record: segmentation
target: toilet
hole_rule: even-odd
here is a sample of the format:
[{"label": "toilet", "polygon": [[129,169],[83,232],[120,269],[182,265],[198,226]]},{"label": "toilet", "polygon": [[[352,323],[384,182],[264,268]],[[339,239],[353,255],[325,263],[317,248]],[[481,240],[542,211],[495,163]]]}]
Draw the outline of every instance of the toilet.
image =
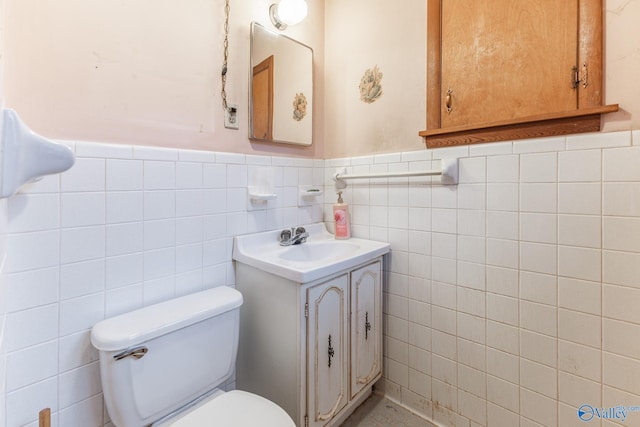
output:
[{"label": "toilet", "polygon": [[99,322],[91,330],[91,343],[99,351],[100,371],[105,402],[111,420],[116,427],[141,427],[150,425],[154,427],[295,427],[295,423],[284,410],[274,403],[258,395],[238,390],[226,392],[218,388],[233,374],[239,339],[239,308],[243,302],[241,293],[231,287],[217,287],[143,308]]}]

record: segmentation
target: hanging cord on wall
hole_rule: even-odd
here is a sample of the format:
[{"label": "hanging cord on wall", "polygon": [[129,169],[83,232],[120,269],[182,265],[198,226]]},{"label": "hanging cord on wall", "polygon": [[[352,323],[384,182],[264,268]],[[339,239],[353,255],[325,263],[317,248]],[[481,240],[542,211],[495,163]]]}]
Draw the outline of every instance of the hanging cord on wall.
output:
[{"label": "hanging cord on wall", "polygon": [[227,102],[226,85],[226,81],[228,69],[228,45],[229,23],[230,8],[229,3],[230,0],[226,0],[225,5],[225,22],[224,26],[225,36],[223,45],[224,47],[224,58],[221,76],[222,84],[221,93],[222,105],[224,112],[224,124],[225,128],[234,129],[238,130],[237,105],[229,105]]},{"label": "hanging cord on wall", "polygon": [[221,92],[222,104],[223,108],[226,113],[229,109],[227,104],[226,87],[226,80],[228,68],[228,43],[229,23],[229,19],[230,9],[229,0],[226,0],[225,7],[225,22],[224,26],[225,36],[223,44],[224,48],[224,58],[222,70],[221,74],[222,86]]}]

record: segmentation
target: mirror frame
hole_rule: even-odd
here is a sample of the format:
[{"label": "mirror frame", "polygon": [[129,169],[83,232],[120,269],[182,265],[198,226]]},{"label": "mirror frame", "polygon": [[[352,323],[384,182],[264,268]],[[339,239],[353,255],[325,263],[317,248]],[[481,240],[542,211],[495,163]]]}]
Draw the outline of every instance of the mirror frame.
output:
[{"label": "mirror frame", "polygon": [[[270,142],[284,144],[289,144],[303,146],[311,146],[313,143],[314,119],[314,100],[315,96],[314,73],[314,53],[311,47],[285,35],[277,33],[254,21],[251,23],[250,36],[250,46],[249,77],[248,94],[249,98],[248,107],[249,126],[248,131],[250,140],[257,142]],[[273,55],[269,56],[259,63],[254,63],[255,35],[255,31],[257,27],[262,31],[276,38],[292,42],[308,50],[311,55],[310,67],[311,91],[311,100],[306,107],[307,111],[307,117],[310,121],[309,141],[292,141],[273,138],[273,131],[275,127],[273,112],[274,95],[277,91],[275,87],[275,74],[277,71],[273,63]],[[271,138],[259,138],[254,136],[254,67],[263,66],[266,68],[260,70],[268,72],[260,78],[266,79],[268,87],[266,97],[269,104],[267,113],[268,121],[266,132]],[[269,58],[271,58],[271,67],[268,67]],[[294,91],[297,96],[299,89]],[[292,105],[292,116],[293,114],[293,103]],[[296,99],[294,96],[291,101]]]}]

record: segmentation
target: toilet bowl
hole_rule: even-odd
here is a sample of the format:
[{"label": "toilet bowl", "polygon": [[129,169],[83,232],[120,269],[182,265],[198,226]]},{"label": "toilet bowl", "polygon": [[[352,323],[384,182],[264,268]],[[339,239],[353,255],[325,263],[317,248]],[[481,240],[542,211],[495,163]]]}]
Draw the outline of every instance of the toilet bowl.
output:
[{"label": "toilet bowl", "polygon": [[99,350],[101,378],[105,402],[111,420],[116,427],[196,427],[200,426],[215,427],[294,427],[295,423],[285,411],[276,404],[261,396],[238,390],[224,392],[220,388],[234,372],[239,332],[239,308],[242,303],[242,296],[235,288],[219,287],[153,305],[99,322],[92,328],[91,343]]},{"label": "toilet bowl", "polygon": [[203,403],[192,408],[187,408],[152,425],[152,427],[194,427],[198,426],[235,427],[294,427],[295,424],[284,410],[274,403],[258,395],[238,390],[234,390],[206,399]]}]

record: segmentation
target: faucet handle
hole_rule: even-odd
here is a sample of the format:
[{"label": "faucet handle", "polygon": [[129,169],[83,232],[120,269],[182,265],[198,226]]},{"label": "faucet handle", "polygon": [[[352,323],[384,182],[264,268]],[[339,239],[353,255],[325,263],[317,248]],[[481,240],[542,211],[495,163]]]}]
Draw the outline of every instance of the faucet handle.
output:
[{"label": "faucet handle", "polygon": [[279,237],[280,242],[288,241],[291,239],[292,235],[292,230],[286,229],[285,229],[281,231]]},{"label": "faucet handle", "polygon": [[308,233],[304,227],[300,226],[295,228],[295,231],[294,238],[298,239],[298,243],[302,243],[306,242],[308,237]]},{"label": "faucet handle", "polygon": [[280,244],[283,246],[287,246],[306,242],[307,236],[308,238],[308,233],[304,227],[293,227],[290,229],[285,229],[280,232],[279,237]]}]

